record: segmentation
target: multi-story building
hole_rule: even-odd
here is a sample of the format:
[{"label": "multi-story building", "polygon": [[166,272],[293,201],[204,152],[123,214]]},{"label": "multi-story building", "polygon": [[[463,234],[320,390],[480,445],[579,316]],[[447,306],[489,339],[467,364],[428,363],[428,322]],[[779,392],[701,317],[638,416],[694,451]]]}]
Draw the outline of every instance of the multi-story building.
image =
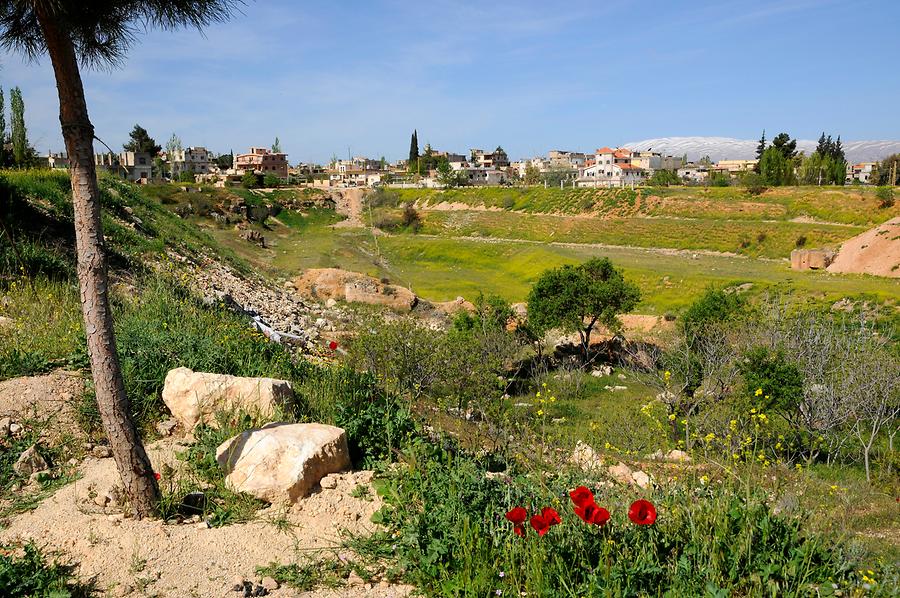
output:
[{"label": "multi-story building", "polygon": [[510,164],[509,159],[503,148],[498,146],[493,152],[489,152],[476,148],[470,149],[470,162],[473,166],[483,168],[493,168],[502,169],[507,168]]},{"label": "multi-story building", "polygon": [[152,156],[146,152],[134,152],[124,151],[117,155],[111,152],[95,154],[95,165],[98,170],[104,170],[118,175],[132,182],[144,184],[150,181],[152,176]]},{"label": "multi-story building", "polygon": [[666,156],[658,152],[646,151],[635,151],[631,153],[631,164],[639,167],[650,172],[658,170],[676,170],[683,165],[683,161],[681,157]]},{"label": "multi-story building", "polygon": [[173,151],[171,156],[167,156],[173,177],[177,178],[184,172],[190,172],[196,175],[206,174],[210,172],[209,152],[203,147],[188,147],[188,148]]},{"label": "multi-story building", "polygon": [[869,184],[872,174],[878,163],[876,162],[862,162],[864,163],[851,164],[847,164],[846,175],[846,182],[851,183],[855,181],[858,181],[863,184]]},{"label": "multi-story building", "polygon": [[548,168],[553,169],[578,169],[584,167],[587,157],[584,153],[559,150],[552,150],[548,152]]},{"label": "multi-story building", "polygon": [[236,154],[234,160],[234,169],[237,174],[245,174],[247,171],[265,175],[273,175],[283,179],[288,179],[288,167],[287,154],[283,153],[273,153],[268,148],[258,147],[251,147],[249,153],[241,154]]},{"label": "multi-story building", "polygon": [[632,152],[626,149],[613,149],[606,146],[596,151],[592,159],[586,161],[585,166],[579,170],[577,182],[578,186],[599,187],[614,187],[633,186],[643,183],[646,178],[647,172],[644,168],[638,165],[632,164]]}]

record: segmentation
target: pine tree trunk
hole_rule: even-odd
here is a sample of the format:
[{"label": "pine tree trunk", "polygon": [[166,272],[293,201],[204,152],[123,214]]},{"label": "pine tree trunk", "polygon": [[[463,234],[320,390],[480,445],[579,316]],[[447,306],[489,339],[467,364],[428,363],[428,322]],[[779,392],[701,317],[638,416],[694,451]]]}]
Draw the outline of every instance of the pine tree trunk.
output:
[{"label": "pine tree trunk", "polygon": [[44,36],[55,74],[60,105],[60,121],[70,164],[77,253],[77,267],[84,324],[97,403],[103,425],[134,516],[140,518],[155,515],[159,492],[150,462],[130,415],[130,407],[118,361],[108,294],[108,273],[101,223],[100,193],[95,168],[93,146],[93,127],[89,120],[81,77],[72,41],[54,19],[50,9],[42,3],[36,3],[36,11]]}]

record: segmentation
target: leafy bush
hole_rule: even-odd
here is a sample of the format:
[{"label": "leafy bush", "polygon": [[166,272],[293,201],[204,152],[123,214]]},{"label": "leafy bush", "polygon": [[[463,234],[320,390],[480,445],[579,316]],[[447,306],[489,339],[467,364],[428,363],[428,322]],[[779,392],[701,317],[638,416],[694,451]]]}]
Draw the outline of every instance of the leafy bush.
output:
[{"label": "leafy bush", "polygon": [[892,187],[886,186],[881,186],[876,189],[876,197],[879,201],[879,208],[886,209],[894,206],[895,201],[893,195],[893,191]]},{"label": "leafy bush", "polygon": [[420,215],[411,202],[404,205],[401,220],[402,226],[407,229],[413,232],[418,232],[422,225],[422,220]]},{"label": "leafy bush", "polygon": [[263,178],[263,187],[268,188],[276,188],[281,186],[282,180],[278,177],[273,174],[266,174]]},{"label": "leafy bush", "polygon": [[255,173],[251,171],[246,171],[243,175],[241,179],[241,186],[248,189],[260,187],[260,176]]},{"label": "leafy bush", "polygon": [[681,319],[682,329],[689,342],[700,336],[713,325],[729,321],[735,319],[741,315],[747,307],[746,300],[739,294],[726,292],[722,289],[710,287],[689,307]]},{"label": "leafy bush", "polygon": [[[92,585],[84,585],[75,581],[75,565],[61,563],[57,560],[49,561],[39,548],[31,542],[22,546],[0,545],[0,595],[11,597],[22,596],[44,596],[52,598],[86,598],[95,594]],[[16,555],[21,549],[21,556]]]},{"label": "leafy bush", "polygon": [[760,195],[766,191],[767,187],[763,178],[760,174],[753,172],[748,172],[742,176],[741,182],[751,196],[756,196]]},{"label": "leafy bush", "polygon": [[190,171],[184,171],[179,174],[178,181],[185,183],[193,183],[196,181],[196,177],[194,173]]}]

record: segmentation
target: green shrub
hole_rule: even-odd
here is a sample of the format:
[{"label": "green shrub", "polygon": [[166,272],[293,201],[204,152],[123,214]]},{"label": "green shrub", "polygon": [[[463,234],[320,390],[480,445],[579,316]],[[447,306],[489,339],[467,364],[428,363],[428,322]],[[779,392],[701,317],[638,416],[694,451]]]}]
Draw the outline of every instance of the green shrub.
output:
[{"label": "green shrub", "polygon": [[[85,585],[75,580],[75,565],[62,563],[55,559],[51,561],[32,542],[22,546],[0,545],[0,595],[11,597],[25,597],[72,598],[87,597],[95,595],[92,585]],[[17,556],[20,550],[22,555]]]},{"label": "green shrub", "polygon": [[886,209],[894,206],[895,201],[893,195],[893,191],[892,187],[886,186],[881,186],[876,189],[876,197],[879,201],[879,208]]},{"label": "green shrub", "polygon": [[744,380],[746,393],[755,396],[758,406],[767,411],[773,409],[781,413],[788,419],[792,419],[798,410],[803,399],[803,375],[798,365],[788,360],[783,350],[771,350],[765,347],[754,347],[744,355],[738,366]]},{"label": "green shrub", "polygon": [[718,288],[710,287],[689,307],[681,319],[682,329],[689,342],[693,339],[700,337],[712,326],[736,319],[743,314],[747,306],[745,298],[737,293],[730,293]]},{"label": "green shrub", "polygon": [[260,176],[255,173],[251,171],[246,171],[243,175],[241,179],[241,186],[248,189],[260,187]]},{"label": "green shrub", "polygon": [[195,183],[196,177],[194,173],[190,171],[184,171],[179,174],[178,181],[184,183]]},{"label": "green shrub", "polygon": [[282,180],[278,177],[273,174],[266,174],[263,178],[263,187],[268,188],[276,188],[281,186]]}]

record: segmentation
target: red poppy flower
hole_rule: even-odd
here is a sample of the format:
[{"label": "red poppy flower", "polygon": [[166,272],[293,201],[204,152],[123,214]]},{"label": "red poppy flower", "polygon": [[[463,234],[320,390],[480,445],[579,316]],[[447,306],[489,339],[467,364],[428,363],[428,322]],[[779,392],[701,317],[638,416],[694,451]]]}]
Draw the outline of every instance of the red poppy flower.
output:
[{"label": "red poppy flower", "polygon": [[530,518],[530,524],[533,529],[537,532],[539,536],[545,535],[549,529],[551,524],[547,520],[544,516],[540,515],[535,515]]},{"label": "red poppy flower", "polygon": [[158,482],[161,478],[161,474],[157,472],[154,472],[154,477]]},{"label": "red poppy flower", "polygon": [[527,517],[527,512],[522,506],[517,506],[512,509],[506,513],[505,518],[511,522],[517,525],[521,525],[526,521]]},{"label": "red poppy flower", "polygon": [[594,503],[594,495],[586,486],[579,486],[569,493],[574,504],[578,507],[584,507],[593,503]]},{"label": "red poppy flower", "polygon": [[542,509],[541,515],[545,520],[549,526],[557,525],[561,523],[561,519],[557,511],[550,507],[546,507]]},{"label": "red poppy flower", "polygon": [[656,509],[652,503],[644,499],[640,499],[631,504],[628,514],[630,520],[634,523],[640,525],[651,525],[656,521],[657,515]]},{"label": "red poppy flower", "polygon": [[593,503],[592,503],[583,507],[576,507],[575,512],[581,519],[587,523],[602,526],[606,524],[610,518],[610,514],[608,510]]},{"label": "red poppy flower", "polygon": [[328,346],[331,351],[335,351],[338,347],[339,346],[337,342],[335,341],[331,341]]},{"label": "red poppy flower", "polygon": [[522,537],[524,537],[526,532],[525,529],[524,525],[519,524],[515,524],[517,525],[514,525],[514,531],[515,535]]}]

